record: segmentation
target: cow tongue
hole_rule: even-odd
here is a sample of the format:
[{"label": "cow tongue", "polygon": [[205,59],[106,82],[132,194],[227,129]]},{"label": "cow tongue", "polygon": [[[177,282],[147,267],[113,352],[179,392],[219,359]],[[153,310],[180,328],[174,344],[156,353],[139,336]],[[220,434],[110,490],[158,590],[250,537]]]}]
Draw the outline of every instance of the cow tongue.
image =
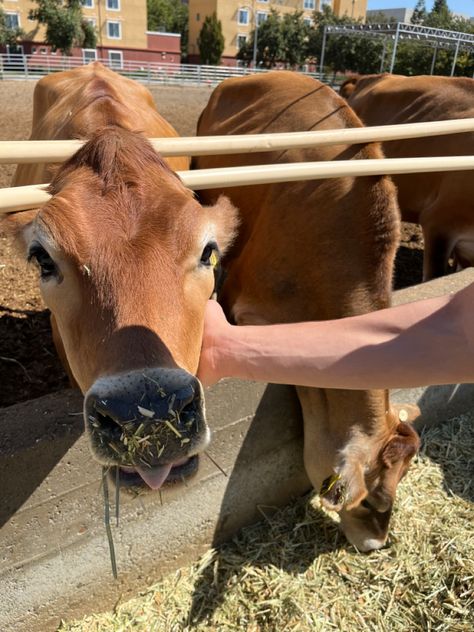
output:
[{"label": "cow tongue", "polygon": [[149,468],[136,467],[136,471],[149,487],[154,490],[158,489],[162,486],[169,474],[172,468],[172,464],[168,464]]}]

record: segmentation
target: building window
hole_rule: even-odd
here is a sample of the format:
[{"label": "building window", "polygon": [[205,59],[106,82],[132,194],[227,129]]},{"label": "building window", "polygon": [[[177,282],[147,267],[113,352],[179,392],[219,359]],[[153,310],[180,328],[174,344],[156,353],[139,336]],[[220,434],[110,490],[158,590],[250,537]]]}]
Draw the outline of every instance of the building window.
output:
[{"label": "building window", "polygon": [[120,0],[106,0],[106,6],[107,10],[118,11],[120,10]]},{"label": "building window", "polygon": [[197,13],[196,16],[196,21],[200,21],[200,13]]},{"label": "building window", "polygon": [[113,39],[121,39],[121,23],[119,22],[107,20],[107,34],[108,38]]},{"label": "building window", "polygon": [[123,52],[121,51],[113,51],[109,50],[108,53],[109,63],[109,67],[113,69],[122,69],[123,67]]},{"label": "building window", "polygon": [[94,18],[85,18],[85,22],[87,23],[91,26],[95,28],[96,26],[96,19]]},{"label": "building window", "polygon": [[259,26],[264,23],[267,19],[268,17],[268,13],[258,11],[256,15],[257,17],[257,26]]},{"label": "building window", "polygon": [[236,42],[237,44],[237,49],[240,50],[240,49],[247,41],[247,35],[243,34],[239,34],[238,33]]},{"label": "building window", "polygon": [[20,28],[20,18],[19,13],[7,12],[5,12],[5,23],[7,28],[12,29]]},{"label": "building window", "polygon": [[243,8],[238,10],[238,24],[243,25],[248,25],[249,23],[249,9]]},{"label": "building window", "polygon": [[94,0],[81,0],[81,3],[84,8],[93,8],[94,6]]},{"label": "building window", "polygon": [[313,24],[313,20],[310,18],[303,18],[303,22],[306,26],[311,27]]},{"label": "building window", "polygon": [[97,60],[97,53],[96,49],[83,49],[83,62],[86,64]]},{"label": "building window", "polygon": [[268,0],[257,0],[258,2],[263,3],[267,3],[270,1]]},{"label": "building window", "polygon": [[303,0],[303,9],[315,10],[315,0]]}]

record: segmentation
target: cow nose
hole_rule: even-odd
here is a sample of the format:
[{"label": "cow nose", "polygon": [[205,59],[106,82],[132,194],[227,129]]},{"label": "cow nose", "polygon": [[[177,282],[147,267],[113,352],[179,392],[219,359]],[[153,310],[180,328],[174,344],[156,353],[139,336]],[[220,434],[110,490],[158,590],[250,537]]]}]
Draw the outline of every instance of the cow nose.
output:
[{"label": "cow nose", "polygon": [[129,392],[112,392],[97,394],[92,392],[88,398],[88,408],[91,424],[94,416],[98,420],[106,420],[122,428],[131,422],[140,420],[144,421],[153,419],[164,420],[168,418],[176,419],[190,410],[196,398],[200,398],[199,388],[193,388],[195,384],[191,383],[174,391],[165,390],[161,386],[157,396],[145,388],[142,394],[138,399],[140,389],[136,389],[136,396],[129,397]]},{"label": "cow nose", "polygon": [[148,369],[112,376],[105,376],[96,381],[86,395],[84,409],[86,427],[90,433],[95,452],[101,457],[124,464],[146,463],[150,465],[179,459],[208,441],[208,432],[204,417],[202,388],[197,378],[181,369]]}]

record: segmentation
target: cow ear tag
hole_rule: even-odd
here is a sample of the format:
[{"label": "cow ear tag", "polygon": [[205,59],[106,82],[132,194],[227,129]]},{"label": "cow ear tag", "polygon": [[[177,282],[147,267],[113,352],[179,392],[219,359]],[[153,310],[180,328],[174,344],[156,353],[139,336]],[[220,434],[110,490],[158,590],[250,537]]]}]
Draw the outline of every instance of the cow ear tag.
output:
[{"label": "cow ear tag", "polygon": [[341,478],[340,474],[333,474],[333,475],[329,477],[324,480],[321,486],[320,493],[319,491],[320,496],[324,496],[328,494],[334,486],[340,479]]},{"label": "cow ear tag", "polygon": [[215,250],[213,250],[209,260],[212,267],[214,268],[217,266],[218,262],[218,257]]}]

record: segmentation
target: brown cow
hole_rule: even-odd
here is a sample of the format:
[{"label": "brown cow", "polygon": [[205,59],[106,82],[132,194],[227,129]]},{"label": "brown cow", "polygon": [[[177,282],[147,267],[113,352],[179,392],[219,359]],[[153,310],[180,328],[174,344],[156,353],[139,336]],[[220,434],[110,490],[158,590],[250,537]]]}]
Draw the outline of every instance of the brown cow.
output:
[{"label": "brown cow", "polygon": [[[195,376],[201,345],[204,309],[214,285],[213,262],[219,250],[223,253],[234,232],[235,210],[224,198],[212,208],[203,208],[170,168],[187,168],[187,159],[170,159],[168,165],[153,149],[145,137],[174,136],[178,134],[159,116],[147,89],[96,64],[46,77],[37,84],[32,138],[89,138],[85,146],[57,170],[50,187],[53,198],[36,212],[14,214],[10,219],[24,239],[27,255],[39,268],[41,293],[54,318],[61,347],[71,373],[85,395],[84,417],[95,455],[104,464],[118,466],[122,485],[158,488],[164,482],[179,481],[195,472],[199,454],[210,438],[204,415],[202,388]],[[46,168],[39,165],[19,168],[14,183],[43,182],[50,178]]]},{"label": "brown cow", "polygon": [[[399,223],[395,189],[387,177],[347,178],[233,188],[225,190],[241,214],[240,233],[225,261],[227,275],[220,293],[220,299],[229,317],[241,325],[339,318],[389,306],[392,266],[399,233]],[[304,414],[306,470],[315,488],[322,491],[322,499],[326,506],[340,511],[342,526],[349,540],[363,551],[381,547],[385,542],[396,487],[418,446],[418,438],[409,425],[400,423],[389,408],[388,393],[383,391],[366,392],[297,388]],[[198,123],[198,135],[254,134],[358,127],[362,124],[344,101],[323,84],[295,73],[280,71],[260,76],[229,79],[216,88]],[[376,144],[364,146],[344,146],[278,151],[267,153],[196,158],[194,166],[200,168],[305,161],[380,158],[382,153]],[[219,190],[202,192],[206,203],[219,198]]]},{"label": "brown cow", "polygon": [[[421,223],[425,242],[424,265],[424,280],[446,274],[450,257],[454,257],[458,265],[462,267],[474,265],[474,180],[471,172],[454,172],[396,175],[392,177],[398,189],[399,202],[403,220]],[[356,77],[347,80],[341,87],[341,93],[367,126],[422,122],[474,117],[474,80],[469,78],[457,78],[422,76],[409,77],[385,74]],[[408,157],[474,155],[474,133],[466,133],[386,142],[382,145],[385,155],[390,158]]]}]

